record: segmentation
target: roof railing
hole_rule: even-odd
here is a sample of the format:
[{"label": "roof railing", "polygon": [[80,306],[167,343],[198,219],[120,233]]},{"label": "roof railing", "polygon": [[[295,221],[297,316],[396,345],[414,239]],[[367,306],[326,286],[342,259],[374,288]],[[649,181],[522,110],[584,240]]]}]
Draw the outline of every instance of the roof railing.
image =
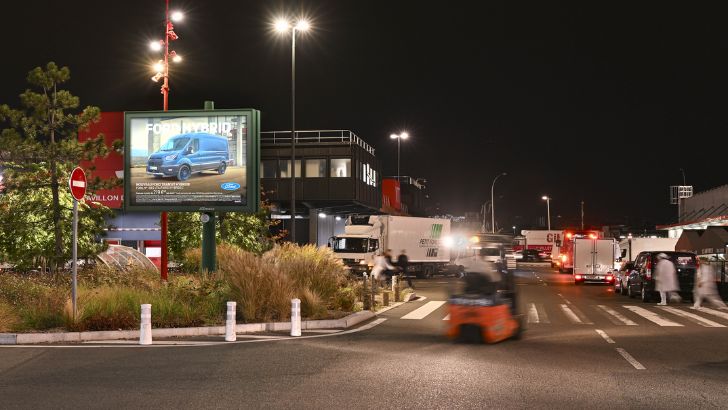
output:
[{"label": "roof railing", "polygon": [[[302,130],[296,132],[296,143],[324,143],[339,142],[358,145],[372,155],[375,155],[375,149],[368,144],[353,132],[349,130]],[[291,144],[291,131],[263,131],[261,134],[261,142],[277,144]]]}]

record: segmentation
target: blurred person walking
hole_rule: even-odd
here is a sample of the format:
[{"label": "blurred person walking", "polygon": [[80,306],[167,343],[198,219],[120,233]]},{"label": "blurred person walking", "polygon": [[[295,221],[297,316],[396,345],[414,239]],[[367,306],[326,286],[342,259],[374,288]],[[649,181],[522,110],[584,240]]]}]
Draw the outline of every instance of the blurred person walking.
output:
[{"label": "blurred person walking", "polygon": [[677,292],[679,288],[675,266],[665,253],[660,253],[656,256],[658,260],[655,270],[655,288],[660,294],[662,300],[657,305],[666,306],[668,301],[668,296],[671,301],[679,302],[681,299]]},{"label": "blurred person walking", "polygon": [[725,303],[720,297],[716,286],[715,273],[712,266],[705,261],[705,263],[701,263],[695,273],[693,294],[694,302],[693,309],[700,310],[702,301],[704,300],[713,305],[721,309],[728,309]]},{"label": "blurred person walking", "polygon": [[408,256],[406,254],[406,250],[402,249],[400,254],[397,259],[397,266],[400,270],[402,275],[407,281],[408,287],[414,289],[414,287],[411,278],[407,273],[409,262]]},{"label": "blurred person walking", "polygon": [[382,255],[375,256],[374,265],[371,272],[372,276],[376,281],[379,286],[381,287],[382,281],[386,281],[387,277],[387,272],[393,272],[396,268],[388,261],[392,259],[391,258],[387,251]]}]

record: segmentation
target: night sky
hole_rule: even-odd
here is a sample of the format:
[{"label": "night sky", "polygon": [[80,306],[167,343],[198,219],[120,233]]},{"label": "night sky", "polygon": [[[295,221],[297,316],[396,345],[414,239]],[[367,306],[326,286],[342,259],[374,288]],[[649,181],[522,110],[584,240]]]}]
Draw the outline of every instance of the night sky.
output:
[{"label": "night sky", "polygon": [[[531,224],[547,212],[541,195],[550,194],[553,225],[577,224],[580,200],[585,202],[587,224],[658,224],[674,222],[678,210],[669,204],[669,186],[682,183],[681,167],[697,191],[728,183],[725,171],[728,32],[725,27],[725,10],[702,2],[524,2],[331,0],[305,2],[172,0],[172,8],[185,10],[187,19],[175,27],[180,38],[173,47],[185,60],[171,72],[170,109],[201,109],[204,100],[214,100],[217,108],[256,108],[261,110],[263,130],[290,129],[290,40],[271,33],[272,18],[282,12],[310,16],[315,31],[297,40],[297,129],[350,129],[375,147],[385,175],[396,174],[396,144],[388,135],[406,129],[412,138],[402,144],[402,174],[426,178],[429,191],[445,213],[476,211],[490,196],[491,181],[500,171],[509,173],[496,183],[496,215],[502,226]],[[0,20],[3,50],[0,102],[16,106],[28,70],[51,61],[71,67],[72,81],[68,86],[84,105],[98,105],[103,111],[161,110],[162,98],[149,65],[159,57],[148,49],[148,42],[163,35],[164,0],[102,1],[71,1],[4,2]]]}]

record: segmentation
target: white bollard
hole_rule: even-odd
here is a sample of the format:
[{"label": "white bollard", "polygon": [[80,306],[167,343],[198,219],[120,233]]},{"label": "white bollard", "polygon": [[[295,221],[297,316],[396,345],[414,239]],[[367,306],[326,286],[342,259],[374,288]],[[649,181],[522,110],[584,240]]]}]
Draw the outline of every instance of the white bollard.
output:
[{"label": "white bollard", "polygon": [[301,336],[301,300],[296,298],[291,300],[292,305],[291,310],[291,336]]},{"label": "white bollard", "polygon": [[151,313],[151,304],[141,304],[141,315],[140,336],[139,345],[152,345]]},{"label": "white bollard", "polygon": [[225,341],[231,342],[236,341],[236,302],[232,301],[227,301],[227,311],[226,326]]}]

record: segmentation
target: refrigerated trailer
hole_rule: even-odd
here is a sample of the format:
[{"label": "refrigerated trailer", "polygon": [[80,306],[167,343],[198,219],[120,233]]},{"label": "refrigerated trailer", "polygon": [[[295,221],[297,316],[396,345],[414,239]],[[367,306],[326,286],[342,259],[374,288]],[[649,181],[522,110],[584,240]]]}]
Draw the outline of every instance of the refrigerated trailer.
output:
[{"label": "refrigerated trailer", "polygon": [[370,216],[352,216],[347,219],[344,234],[331,237],[329,243],[336,257],[342,260],[353,273],[370,272],[376,256],[383,254],[385,250],[391,249],[393,261],[404,249],[409,259],[408,273],[421,277],[428,277],[441,272],[450,262],[450,249],[444,241],[450,234],[450,219],[383,215],[372,215]]},{"label": "refrigerated trailer", "polygon": [[615,279],[615,263],[618,256],[617,252],[618,248],[615,239],[593,238],[579,238],[573,240],[573,274],[575,283],[578,284],[586,282],[596,282],[612,284]]}]

